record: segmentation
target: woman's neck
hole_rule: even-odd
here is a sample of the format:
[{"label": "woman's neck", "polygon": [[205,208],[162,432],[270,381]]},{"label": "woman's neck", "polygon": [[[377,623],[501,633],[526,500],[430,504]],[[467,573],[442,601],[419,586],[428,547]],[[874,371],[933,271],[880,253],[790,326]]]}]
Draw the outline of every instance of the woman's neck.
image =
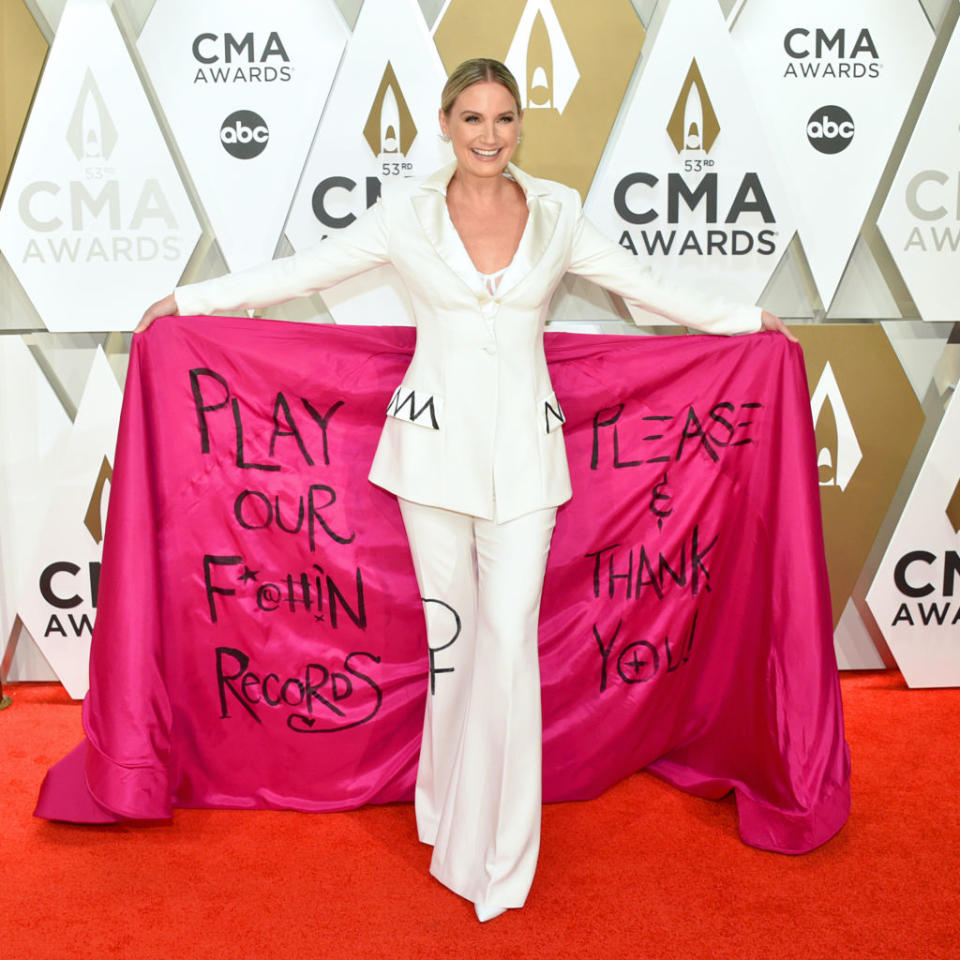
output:
[{"label": "woman's neck", "polygon": [[510,189],[510,181],[503,174],[496,176],[477,176],[466,173],[458,168],[447,185],[448,195],[452,187],[456,198],[459,202],[474,206],[482,206],[499,202],[506,191]]}]

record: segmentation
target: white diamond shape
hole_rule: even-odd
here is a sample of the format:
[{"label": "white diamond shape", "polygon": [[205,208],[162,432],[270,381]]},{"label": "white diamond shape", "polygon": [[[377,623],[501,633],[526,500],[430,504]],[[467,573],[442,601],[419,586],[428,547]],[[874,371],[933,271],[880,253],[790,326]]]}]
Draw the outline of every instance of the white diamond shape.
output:
[{"label": "white diamond shape", "polygon": [[93,597],[102,553],[102,538],[98,543],[85,521],[94,499],[92,513],[98,516],[102,535],[110,484],[97,484],[105,458],[112,468],[123,393],[102,350],[98,348],[83,392],[74,425],[58,446],[55,469],[43,484],[47,500],[42,505],[43,523],[31,552],[17,602],[18,614],[72,698],[84,697],[88,684],[88,665],[91,635],[96,613]]},{"label": "white diamond shape", "polygon": [[0,247],[49,329],[57,331],[132,330],[147,303],[174,287],[200,235],[199,225],[108,5],[104,0],[68,0],[44,69],[0,213]]},{"label": "white diamond shape", "polygon": [[[367,0],[360,12],[301,179],[285,232],[296,250],[320,241],[323,237],[347,225],[374,201],[381,182],[428,174],[453,158],[450,149],[440,141],[437,114],[445,72],[416,0]],[[322,296],[336,323],[413,324],[413,320],[404,286],[392,266],[386,265],[323,291]],[[418,132],[405,155],[374,156],[364,133],[388,60]],[[323,224],[314,213],[314,204],[322,205],[327,221]]]},{"label": "white diamond shape", "polygon": [[[641,263],[651,263],[672,280],[753,303],[759,297],[794,233],[794,218],[759,120],[746,91],[753,81],[741,73],[727,28],[715,0],[671,0],[639,84],[623,108],[619,134],[608,145],[584,207],[588,216],[604,233],[626,245],[629,236]],[[687,148],[680,154],[666,127],[679,103],[685,129],[696,116],[698,129],[702,126],[703,94],[682,96],[694,59],[720,127],[708,150]],[[715,179],[716,213],[712,216],[706,211],[711,198],[705,195],[692,211],[683,200],[678,201],[676,222],[669,222],[669,188],[681,181],[692,192]],[[745,211],[735,214],[735,199],[742,190],[748,204],[764,205],[769,213]],[[647,222],[632,222],[617,210],[617,194],[622,194],[630,215]]]},{"label": "white diamond shape", "polygon": [[0,580],[0,647],[4,647],[10,635],[17,610],[17,600],[26,581],[24,558],[29,557],[41,533],[44,514],[59,465],[56,451],[61,450],[71,427],[70,420],[21,337],[0,335],[0,512],[0,568],[5,574]]},{"label": "white diamond shape", "polygon": [[198,5],[194,0],[157,0],[137,44],[229,267],[236,270],[272,259],[297,182],[348,36],[342,16],[330,0],[276,0],[268,4],[255,0],[212,0]]},{"label": "white diamond shape", "polygon": [[960,319],[960,272],[957,268],[960,249],[960,210],[957,205],[960,182],[960,115],[957,106],[960,83],[960,25],[956,25],[878,220],[878,226],[924,320],[929,321],[954,322]]},{"label": "white diamond shape", "polygon": [[[946,512],[960,477],[960,389],[958,385],[940,424],[866,598],[879,627],[910,687],[960,686],[960,575],[949,575],[950,564],[957,562],[960,540]],[[905,594],[898,586],[898,580],[909,589]]]},{"label": "white diamond shape", "polygon": [[[795,201],[799,234],[824,306],[832,301],[935,37],[918,2],[877,3],[872,0],[806,0],[800,8],[786,3],[748,2],[733,28],[732,37],[761,115],[761,127],[770,139]],[[823,121],[825,107],[839,107],[853,119],[852,138],[832,129],[837,120]],[[808,135],[808,124],[817,122],[827,133],[813,139],[824,147],[829,139],[847,145],[837,153],[824,153],[814,147]]]}]

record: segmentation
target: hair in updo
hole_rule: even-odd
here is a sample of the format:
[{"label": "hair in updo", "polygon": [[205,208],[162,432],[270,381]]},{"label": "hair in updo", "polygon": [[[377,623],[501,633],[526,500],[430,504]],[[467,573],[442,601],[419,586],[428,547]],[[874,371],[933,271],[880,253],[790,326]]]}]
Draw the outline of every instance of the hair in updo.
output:
[{"label": "hair in updo", "polygon": [[517,82],[510,70],[500,61],[489,58],[476,58],[463,61],[449,76],[441,94],[441,109],[448,117],[457,97],[465,90],[476,83],[487,82],[497,82],[507,89],[515,101],[518,115],[521,111],[521,99]]}]

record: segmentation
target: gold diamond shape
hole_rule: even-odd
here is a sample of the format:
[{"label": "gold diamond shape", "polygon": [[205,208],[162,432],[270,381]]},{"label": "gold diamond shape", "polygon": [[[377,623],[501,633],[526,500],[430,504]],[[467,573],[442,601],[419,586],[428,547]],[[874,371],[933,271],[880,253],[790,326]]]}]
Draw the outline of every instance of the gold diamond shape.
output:
[{"label": "gold diamond shape", "polygon": [[829,364],[831,389],[827,390],[815,427],[824,534],[834,622],[836,627],[882,524],[924,421],[923,413],[890,342],[879,325],[845,324],[813,324],[795,328],[804,351],[809,389],[813,395]]},{"label": "gold diamond shape", "polygon": [[580,0],[490,0],[480,5],[471,0],[451,0],[433,37],[448,74],[462,61],[474,57],[493,57],[505,61],[523,20],[528,7],[535,8],[526,43],[526,75],[515,77],[528,100],[523,123],[524,138],[515,156],[516,164],[532,175],[562,181],[586,196],[640,52],[646,33],[629,0],[597,0],[589,5]]},{"label": "gold diamond shape", "polygon": [[3,4],[0,34],[0,114],[0,185],[6,181],[48,48],[47,43],[25,5],[18,1]]}]

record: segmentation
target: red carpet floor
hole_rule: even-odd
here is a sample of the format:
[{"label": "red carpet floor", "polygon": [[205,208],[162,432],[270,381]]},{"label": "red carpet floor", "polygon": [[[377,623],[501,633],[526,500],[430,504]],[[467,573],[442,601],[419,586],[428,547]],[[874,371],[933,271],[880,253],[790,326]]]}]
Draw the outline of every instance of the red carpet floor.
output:
[{"label": "red carpet floor", "polygon": [[594,801],[545,806],[539,869],[526,907],[480,926],[469,904],[440,886],[428,875],[429,848],[417,843],[412,805],[393,805],[337,814],[177,810],[172,822],[146,826],[84,827],[38,821],[30,815],[42,776],[81,736],[79,710],[55,684],[7,686],[14,702],[0,717],[0,959],[246,960],[250,958],[588,958],[903,958],[959,960],[960,943],[960,690],[909,691],[897,673],[847,674],[842,681],[853,767],[853,814],[840,835],[810,855],[791,857],[760,852],[739,842],[733,800],[713,802],[687,796],[647,774],[637,774]]}]

